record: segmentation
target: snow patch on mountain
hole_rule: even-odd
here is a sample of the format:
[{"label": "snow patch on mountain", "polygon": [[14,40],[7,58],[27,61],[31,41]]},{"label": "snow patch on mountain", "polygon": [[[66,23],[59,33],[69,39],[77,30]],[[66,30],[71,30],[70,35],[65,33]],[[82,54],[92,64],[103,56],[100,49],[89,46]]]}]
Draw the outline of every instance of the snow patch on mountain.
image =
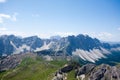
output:
[{"label": "snow patch on mountain", "polygon": [[51,41],[48,45],[45,41],[44,44],[42,47],[38,48],[37,47],[35,51],[34,49],[35,52],[39,51],[46,50],[50,49],[50,45],[53,43]]},{"label": "snow patch on mountain", "polygon": [[120,47],[116,47],[118,48],[112,48],[111,51],[120,51]]},{"label": "snow patch on mountain", "polygon": [[112,53],[110,51],[106,50],[106,49],[101,47],[101,49],[104,55],[105,54]]},{"label": "snow patch on mountain", "polygon": [[109,54],[110,52],[107,50],[103,48],[99,49],[95,49],[88,51],[87,51],[80,49],[76,49],[76,51],[73,51],[72,54],[76,56],[78,56],[83,59],[83,60],[88,61],[95,63],[95,61],[96,61],[102,58],[106,58],[105,54]]},{"label": "snow patch on mountain", "polygon": [[16,49],[17,49],[16,45],[11,41],[10,40],[10,44]]},{"label": "snow patch on mountain", "polygon": [[17,48],[15,44],[11,41],[10,40],[10,44],[14,47],[15,51],[14,50],[13,54],[18,54],[22,52],[24,52],[24,50],[30,51],[30,46],[28,46],[25,44],[24,44],[21,46]]}]

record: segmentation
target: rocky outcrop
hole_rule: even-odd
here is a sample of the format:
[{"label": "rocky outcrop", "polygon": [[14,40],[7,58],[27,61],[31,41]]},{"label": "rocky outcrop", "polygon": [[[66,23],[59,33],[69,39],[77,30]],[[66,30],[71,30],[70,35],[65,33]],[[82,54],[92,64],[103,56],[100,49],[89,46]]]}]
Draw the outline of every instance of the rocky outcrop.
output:
[{"label": "rocky outcrop", "polygon": [[110,67],[110,66],[103,64],[93,70],[91,73],[90,78],[90,80],[102,80],[105,76],[106,72],[110,71],[108,70]]},{"label": "rocky outcrop", "polygon": [[55,75],[52,80],[67,80],[67,73],[66,73],[59,71],[55,73]]},{"label": "rocky outcrop", "polygon": [[24,54],[16,54],[8,56],[5,58],[1,60],[0,61],[0,72],[3,71],[15,68],[17,66],[19,66],[17,65],[21,63],[19,62],[21,62],[23,58],[28,57],[35,57],[36,55],[31,53],[28,53]]},{"label": "rocky outcrop", "polygon": [[104,64],[101,65],[94,70],[91,74],[90,76],[90,80],[120,80],[120,69],[119,71],[120,68],[115,66],[111,66]]},{"label": "rocky outcrop", "polygon": [[52,80],[67,80],[67,73],[73,70],[74,66],[72,65],[65,65],[65,66],[55,73],[55,74]]},{"label": "rocky outcrop", "polygon": [[77,71],[77,77],[76,75],[77,80],[120,80],[120,67],[112,66],[110,66],[106,64],[102,64],[98,66],[96,66],[93,64],[87,64],[83,66]]},{"label": "rocky outcrop", "polygon": [[76,73],[74,74],[76,79],[77,80],[120,80],[120,66],[112,66],[105,64],[98,65],[98,66],[94,64],[88,64],[84,65],[82,67],[78,66],[77,67],[76,69],[75,66],[73,66],[69,65],[62,68],[58,71],[56,72],[53,79],[51,80],[67,80],[68,76],[66,75],[70,73],[67,73],[73,70],[75,70]]},{"label": "rocky outcrop", "polygon": [[87,64],[83,66],[78,70],[78,71],[77,75],[80,76],[78,75],[86,74],[90,72],[94,69],[95,65],[93,64]]}]

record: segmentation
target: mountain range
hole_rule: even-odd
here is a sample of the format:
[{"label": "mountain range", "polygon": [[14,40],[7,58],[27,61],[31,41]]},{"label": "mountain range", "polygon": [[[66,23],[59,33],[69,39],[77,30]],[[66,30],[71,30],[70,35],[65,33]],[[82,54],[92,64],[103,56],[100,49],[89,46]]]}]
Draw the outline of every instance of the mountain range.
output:
[{"label": "mountain range", "polygon": [[[77,59],[80,61],[89,62],[98,64],[103,62],[107,63],[111,63],[110,64],[115,62],[119,62],[120,50],[120,45],[119,43],[115,44],[111,44],[106,42],[105,43],[95,38],[91,38],[90,36],[86,35],[78,34],[80,35],[74,36],[74,35],[66,37],[54,36],[49,39],[42,39],[36,36],[27,37],[23,38],[17,36],[11,35],[4,35],[0,36],[0,54],[1,58],[3,56],[14,54],[18,54],[28,52],[33,52],[38,53],[43,55],[49,55],[51,56],[56,55],[60,56],[61,55],[70,56],[74,56],[72,57]],[[47,51],[47,54],[46,53]]]}]

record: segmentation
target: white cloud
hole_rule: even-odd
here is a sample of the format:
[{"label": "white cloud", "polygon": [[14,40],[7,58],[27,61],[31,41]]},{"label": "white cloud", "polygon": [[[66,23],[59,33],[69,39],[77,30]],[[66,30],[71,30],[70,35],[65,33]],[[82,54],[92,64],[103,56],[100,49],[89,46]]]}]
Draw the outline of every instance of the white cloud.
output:
[{"label": "white cloud", "polygon": [[98,37],[101,39],[111,39],[113,35],[111,33],[105,32],[100,32],[102,33],[98,34]]},{"label": "white cloud", "polygon": [[2,27],[1,29],[0,27],[0,31],[6,31],[8,29],[4,27]]},{"label": "white cloud", "polygon": [[5,0],[0,0],[0,3],[5,3],[7,1]]},{"label": "white cloud", "polygon": [[0,23],[3,23],[3,20],[6,19],[10,19],[12,17],[10,15],[4,14],[0,14]]},{"label": "white cloud", "polygon": [[71,35],[77,35],[77,33],[71,32],[55,32],[54,35],[59,35],[63,37],[65,37]]},{"label": "white cloud", "polygon": [[18,14],[19,13],[14,13],[13,15],[3,14],[0,13],[0,23],[5,23],[3,22],[7,19],[8,20],[16,21],[17,20],[16,17]]},{"label": "white cloud", "polygon": [[[78,35],[76,33],[72,32],[49,32],[47,33],[31,33],[32,35],[36,35],[40,37],[41,38],[50,38],[52,36],[58,35],[62,37],[65,37],[71,35]],[[30,34],[29,33],[29,35],[30,35]]]},{"label": "white cloud", "polygon": [[27,36],[24,32],[14,31],[6,30],[8,29],[4,28],[2,29],[1,27],[0,34],[1,35],[12,35],[13,34],[17,36],[26,37]]},{"label": "white cloud", "polygon": [[98,32],[94,32],[90,33],[85,33],[83,34],[88,34],[90,36],[94,38],[97,38],[103,41],[108,41],[111,40],[109,41],[113,40],[114,35],[110,33],[106,32],[102,32],[96,33]]},{"label": "white cloud", "polygon": [[[89,33],[82,33],[80,34],[88,35],[93,38],[96,38],[102,41],[114,41],[112,42],[119,41],[120,40],[119,37],[120,35],[110,34],[112,33],[106,32],[93,32]],[[35,35],[39,36],[41,38],[50,38],[52,36],[58,35],[62,37],[66,37],[70,35],[75,35],[75,36],[81,33],[71,32],[50,32],[52,33],[48,32],[46,33],[32,33],[30,34],[28,33],[29,36],[34,34]]]},{"label": "white cloud", "polygon": [[36,35],[40,37],[41,38],[49,38],[50,36],[51,35],[47,34],[43,33],[45,34],[41,33],[43,34],[33,33],[28,32],[16,31],[8,30],[7,28],[3,27],[1,27],[0,30],[0,35],[14,35],[23,37],[34,36]]},{"label": "white cloud", "polygon": [[[52,36],[58,35],[62,37],[66,37],[70,35],[75,35],[75,36],[79,34],[72,32],[53,32],[41,33],[27,32],[15,31],[11,31],[3,27],[1,28],[0,29],[0,35],[8,34],[7,35],[13,34],[19,36],[26,37],[31,36],[35,36],[36,35],[41,38],[50,38]],[[106,41],[115,41],[116,40],[114,35],[110,33],[104,32],[97,33],[93,32],[94,33],[84,33],[85,36],[86,34],[93,38],[98,38],[99,40]]]},{"label": "white cloud", "polygon": [[17,20],[16,17],[18,14],[19,13],[14,13],[11,17],[12,20],[15,21]]},{"label": "white cloud", "polygon": [[35,33],[27,32],[17,31],[13,31],[6,29],[6,31],[3,27],[3,31],[1,27],[0,34],[1,35],[14,35],[23,37],[36,36],[40,37],[41,38],[48,38],[52,35],[49,34],[43,33]]}]

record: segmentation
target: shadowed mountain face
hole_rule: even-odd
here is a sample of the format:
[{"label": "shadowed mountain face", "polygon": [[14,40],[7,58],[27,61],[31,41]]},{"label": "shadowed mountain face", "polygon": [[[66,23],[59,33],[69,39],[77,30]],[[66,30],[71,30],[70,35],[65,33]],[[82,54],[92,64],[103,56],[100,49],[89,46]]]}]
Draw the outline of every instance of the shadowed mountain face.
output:
[{"label": "shadowed mountain face", "polygon": [[103,44],[97,39],[96,38],[94,39],[88,36],[86,36],[79,34],[81,35],[75,36],[77,37],[73,36],[68,36],[69,45],[68,45],[67,49],[70,54],[71,52],[77,50],[75,49],[80,49],[88,51],[94,49],[94,48],[99,49],[101,48],[99,47],[103,47]]},{"label": "shadowed mountain face", "polygon": [[[44,52],[42,53],[43,55],[45,50],[46,51],[48,52],[47,55],[51,55],[51,52],[53,56],[53,54],[57,53],[57,55],[61,55],[62,54],[67,55],[71,55],[76,56],[80,58],[80,60],[82,60],[95,63],[96,62],[100,60],[102,60],[99,63],[104,59],[111,60],[107,58],[112,56],[117,57],[112,54],[114,52],[118,52],[120,51],[120,44],[112,44],[112,45],[108,43],[103,43],[98,40],[99,39],[88,37],[90,36],[79,34],[81,35],[74,36],[70,36],[62,38],[56,39],[57,38],[47,39],[41,39],[36,36],[26,37],[27,38],[22,38],[12,35],[4,35],[0,36],[0,56],[8,55],[13,54],[17,54],[27,52]],[[114,55],[120,55],[119,53],[117,54]]]}]

